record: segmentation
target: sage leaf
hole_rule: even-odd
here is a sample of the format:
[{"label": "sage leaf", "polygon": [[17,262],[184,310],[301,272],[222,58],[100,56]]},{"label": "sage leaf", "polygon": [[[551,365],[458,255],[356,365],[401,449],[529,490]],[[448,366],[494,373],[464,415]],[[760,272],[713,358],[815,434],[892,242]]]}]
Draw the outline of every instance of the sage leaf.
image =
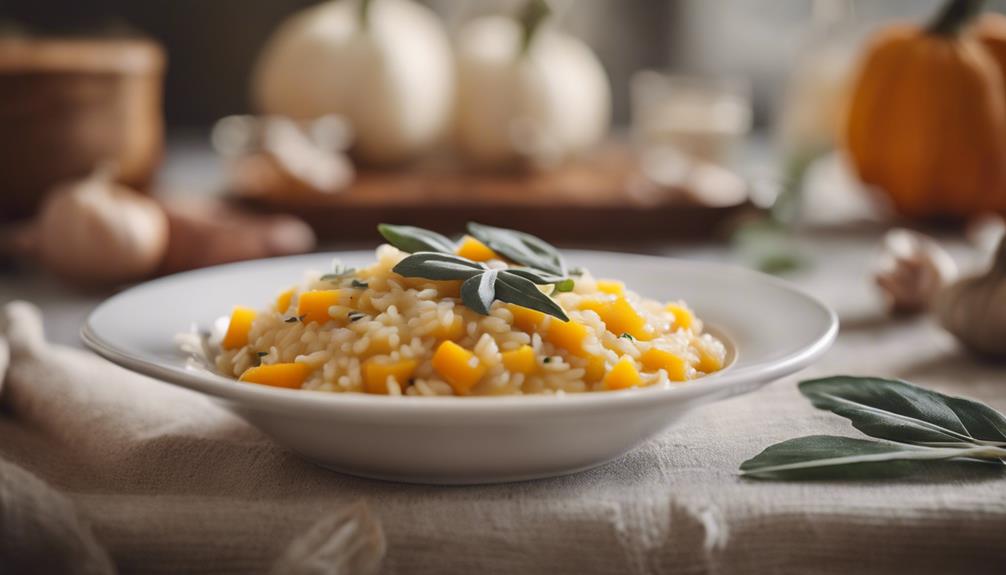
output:
[{"label": "sage leaf", "polygon": [[561,282],[567,281],[567,278],[549,273],[529,268],[516,267],[505,270],[509,273],[520,276],[538,285],[557,284]]},{"label": "sage leaf", "polygon": [[560,306],[552,299],[540,291],[534,283],[523,277],[504,270],[499,273],[495,283],[496,299],[531,309],[537,310],[565,321],[569,321],[568,317]]},{"label": "sage leaf", "polygon": [[419,252],[403,258],[392,270],[394,272],[405,277],[418,277],[433,280],[466,280],[474,276],[482,274],[486,269],[484,265],[458,256],[432,252]]},{"label": "sage leaf", "polygon": [[762,479],[864,479],[897,476],[918,472],[932,461],[964,458],[973,463],[982,463],[1003,466],[997,459],[1006,455],[1006,449],[986,446],[933,448],[838,436],[815,435],[785,441],[771,446],[752,458],[742,463],[740,469],[744,476]]},{"label": "sage leaf", "polygon": [[817,408],[830,411],[848,419],[856,429],[870,436],[900,442],[936,446],[960,446],[979,445],[1006,446],[1006,417],[994,409],[974,401],[942,394],[898,380],[864,377],[837,376],[800,382],[799,389]]},{"label": "sage leaf", "polygon": [[460,291],[461,298],[465,306],[482,315],[488,315],[492,303],[495,299],[495,286],[499,272],[496,270],[489,270],[479,275],[473,276],[463,282]]},{"label": "sage leaf", "polygon": [[432,231],[412,226],[393,225],[383,223],[378,225],[378,231],[389,244],[407,253],[428,252],[434,252],[448,254],[455,254],[455,244],[449,238]]},{"label": "sage leaf", "polygon": [[533,268],[558,276],[563,277],[567,276],[565,265],[561,256],[555,248],[546,242],[534,236],[523,232],[479,224],[475,222],[468,222],[467,229],[470,234],[495,252],[519,264]]}]

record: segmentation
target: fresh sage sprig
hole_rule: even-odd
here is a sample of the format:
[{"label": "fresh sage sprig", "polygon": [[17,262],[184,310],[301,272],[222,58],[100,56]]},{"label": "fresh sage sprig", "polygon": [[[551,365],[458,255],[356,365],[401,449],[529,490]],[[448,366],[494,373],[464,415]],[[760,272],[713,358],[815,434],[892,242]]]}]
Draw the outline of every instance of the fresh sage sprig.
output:
[{"label": "fresh sage sprig", "polygon": [[494,227],[470,221],[467,225],[467,231],[474,237],[498,254],[522,265],[563,278],[568,278],[565,264],[558,250],[543,240],[535,236],[514,230]]},{"label": "fresh sage sprig", "polygon": [[1003,466],[1006,455],[1006,416],[981,403],[928,390],[903,381],[868,377],[838,376],[801,382],[798,389],[817,407],[849,419],[853,426],[866,434],[886,441],[819,435],[793,439],[771,446],[741,465],[740,470],[746,476],[765,479],[877,478],[887,475],[898,475],[922,469],[920,462],[940,460],[957,460]]},{"label": "fresh sage sprig", "polygon": [[377,226],[379,232],[389,244],[407,253],[426,252],[435,252],[449,254],[454,254],[456,249],[455,243],[448,238],[438,233],[418,227],[387,224],[382,223]]},{"label": "fresh sage sprig", "polygon": [[[548,296],[541,292],[532,278],[549,279],[532,273],[520,273],[514,269],[491,270],[483,264],[454,255],[434,252],[418,252],[406,257],[397,264],[392,271],[405,277],[417,277],[432,280],[463,280],[460,296],[465,306],[480,314],[487,315],[493,301],[497,300],[536,310],[566,321],[568,317],[559,305]],[[544,285],[552,282],[540,281]]]},{"label": "fresh sage sprig", "polygon": [[[505,297],[538,298],[525,283],[517,280],[511,276],[522,278],[535,285],[553,285],[553,293],[569,292],[574,288],[574,281],[569,275],[560,253],[551,245],[537,237],[517,231],[469,222],[467,228],[469,233],[498,254],[521,265],[507,268],[502,281],[497,273],[480,276],[479,283],[473,282],[462,289],[462,298],[465,304],[481,313],[487,313],[493,298],[508,301],[494,295],[501,288]],[[470,279],[467,271],[459,274],[452,266],[456,266],[459,259],[470,263],[466,269],[487,269],[481,264],[456,256],[457,245],[452,240],[438,233],[418,227],[387,224],[378,225],[379,232],[392,246],[411,254],[426,252],[450,256],[450,260],[429,258],[413,260],[401,267],[400,275],[413,274],[406,277],[427,277],[420,274],[421,268],[434,269],[437,275],[451,274],[459,276],[441,279]],[[543,300],[537,305],[550,307]],[[502,288],[497,287],[501,281],[505,284]],[[520,291],[523,295],[510,295]]]},{"label": "fresh sage sprig", "polygon": [[[555,283],[569,279],[564,262],[558,250],[540,238],[519,231],[489,226],[470,221],[467,225],[467,232],[498,254],[529,269],[526,273],[536,272],[540,275],[535,277],[525,276],[532,281],[541,282],[541,278],[546,276],[550,279],[546,283]],[[457,246],[452,240],[438,233],[418,227],[387,224],[381,223],[377,229],[389,244],[407,253],[432,252],[455,255]]]}]

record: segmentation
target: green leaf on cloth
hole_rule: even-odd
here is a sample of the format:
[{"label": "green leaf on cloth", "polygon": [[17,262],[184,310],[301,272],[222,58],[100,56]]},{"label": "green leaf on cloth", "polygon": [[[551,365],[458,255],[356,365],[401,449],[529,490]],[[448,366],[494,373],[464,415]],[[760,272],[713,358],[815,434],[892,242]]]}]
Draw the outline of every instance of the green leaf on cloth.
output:
[{"label": "green leaf on cloth", "polygon": [[1006,447],[1006,416],[987,406],[971,400],[945,395],[898,380],[864,377],[837,376],[800,382],[799,389],[817,408],[830,411],[850,420],[853,426],[865,434],[883,439],[923,445],[942,446],[990,445]]},{"label": "green leaf on cloth", "polygon": [[[976,463],[997,464],[996,459],[1006,456],[1006,450],[993,447],[955,447],[933,448],[838,436],[816,435],[788,440],[771,446],[754,457],[742,463],[740,469],[743,475],[763,479],[865,479],[900,476],[923,470],[928,462],[961,458],[965,458]],[[993,461],[977,461],[989,458]]]}]

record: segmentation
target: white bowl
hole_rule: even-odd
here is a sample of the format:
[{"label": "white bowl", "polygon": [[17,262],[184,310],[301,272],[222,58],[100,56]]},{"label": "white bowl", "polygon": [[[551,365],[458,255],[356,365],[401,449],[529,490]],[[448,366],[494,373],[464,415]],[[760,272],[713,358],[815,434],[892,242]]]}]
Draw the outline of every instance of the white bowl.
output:
[{"label": "white bowl", "polygon": [[92,312],[82,330],[83,342],[97,353],[126,368],[212,396],[278,442],[325,467],[360,476],[420,483],[467,484],[534,479],[585,470],[619,457],[662,430],[699,405],[747,392],[806,367],[828,349],[837,332],[837,317],[824,304],[776,278],[735,267],[646,256],[570,250],[566,256],[573,265],[586,267],[599,277],[618,277],[640,294],[661,300],[684,299],[717,335],[726,340],[733,362],[720,373],[669,388],[649,388],[555,396],[457,397],[398,397],[291,390],[241,383],[191,366],[174,344],[174,334],[190,330],[193,323],[207,327],[237,304],[259,307],[270,301],[281,287],[297,282],[306,269],[327,270],[335,256],[348,265],[364,265],[373,260],[372,252],[321,254],[238,263],[179,274],[145,283],[110,298]]}]

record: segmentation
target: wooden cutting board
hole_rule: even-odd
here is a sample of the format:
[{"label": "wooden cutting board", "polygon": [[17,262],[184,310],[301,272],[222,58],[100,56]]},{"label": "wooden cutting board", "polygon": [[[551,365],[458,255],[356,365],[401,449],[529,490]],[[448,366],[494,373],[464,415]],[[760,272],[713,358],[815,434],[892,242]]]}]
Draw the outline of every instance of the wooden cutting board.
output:
[{"label": "wooden cutting board", "polygon": [[503,173],[475,172],[445,162],[391,171],[361,170],[349,190],[336,194],[320,194],[281,190],[232,190],[232,195],[244,203],[261,209],[290,213],[305,219],[321,238],[343,240],[372,239],[376,225],[381,222],[416,225],[449,234],[462,231],[465,222],[472,220],[488,224],[521,229],[549,240],[612,241],[707,238],[740,215],[754,209],[747,201],[716,206],[699,204],[685,189],[657,187],[642,178],[635,158],[626,146],[610,145],[584,159],[550,170]]}]

